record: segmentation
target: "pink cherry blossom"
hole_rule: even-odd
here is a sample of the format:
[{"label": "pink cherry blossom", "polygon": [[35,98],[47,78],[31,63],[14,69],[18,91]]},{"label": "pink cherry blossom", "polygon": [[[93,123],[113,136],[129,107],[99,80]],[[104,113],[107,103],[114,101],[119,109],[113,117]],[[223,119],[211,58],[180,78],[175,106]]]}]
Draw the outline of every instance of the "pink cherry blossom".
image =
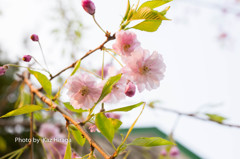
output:
[{"label": "pink cherry blossom", "polygon": [[97,130],[97,126],[94,124],[93,124],[90,126],[89,127],[90,132],[96,132]]},{"label": "pink cherry blossom", "polygon": [[[44,138],[43,143],[43,145],[45,149],[47,152],[48,159],[63,158],[64,156],[67,144],[66,142],[57,142],[60,141],[65,141],[65,135],[61,133],[59,127],[56,126],[52,124],[47,123],[43,123],[45,124],[42,124],[39,130],[39,135]],[[50,142],[45,142],[48,141]]]},{"label": "pink cherry blossom", "polygon": [[128,57],[125,61],[126,65],[123,69],[123,73],[128,75],[129,76],[131,81],[135,82],[138,88],[139,92],[142,92],[145,88],[148,90],[156,89],[160,84],[160,80],[162,80],[163,79],[166,66],[165,65],[162,57],[159,53],[155,51],[154,51],[151,55],[149,51],[141,48],[137,48],[132,54],[132,56]]},{"label": "pink cherry blossom", "polygon": [[101,89],[98,87],[94,78],[86,73],[84,74],[77,74],[69,78],[68,82],[67,82],[66,86],[68,89],[68,93],[67,93],[70,98],[70,102],[72,106],[76,109],[83,108],[91,108],[98,99],[99,98],[101,93]]},{"label": "pink cherry blossom", "polygon": [[4,67],[0,67],[0,76],[4,75],[6,73],[6,69]]},{"label": "pink cherry blossom", "polygon": [[133,82],[129,81],[126,86],[125,91],[125,95],[129,97],[133,97],[134,96],[136,91],[136,87]]},{"label": "pink cherry blossom", "polygon": [[125,56],[131,56],[132,52],[137,48],[140,46],[140,42],[137,40],[136,35],[135,33],[128,31],[124,31],[122,30],[116,33],[116,40],[112,47],[113,47],[114,50],[119,54]]},{"label": "pink cherry blossom", "polygon": [[[125,98],[125,89],[127,81],[125,77],[123,75],[120,80],[114,85],[113,85],[111,93],[106,96],[103,100],[103,102],[110,103],[115,103],[120,101],[118,100],[121,100]],[[104,81],[104,85],[105,83],[107,81]]]},{"label": "pink cherry blossom", "polygon": [[60,133],[60,131],[58,127],[52,124],[48,123],[43,123],[45,124],[42,124],[39,130],[39,135],[42,137],[48,138],[52,138],[57,137]]}]

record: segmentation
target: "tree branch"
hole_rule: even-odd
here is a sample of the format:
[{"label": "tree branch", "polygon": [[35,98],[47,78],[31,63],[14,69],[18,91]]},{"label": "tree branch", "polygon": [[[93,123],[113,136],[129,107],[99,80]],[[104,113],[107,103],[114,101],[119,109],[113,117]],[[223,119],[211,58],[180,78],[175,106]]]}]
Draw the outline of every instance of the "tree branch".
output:
[{"label": "tree branch", "polygon": [[160,107],[155,107],[155,108],[165,111],[177,114],[181,116],[186,116],[194,118],[200,120],[204,121],[213,122],[223,126],[238,128],[240,128],[240,125],[229,124],[227,123],[221,123],[213,120],[207,119],[209,118],[204,118],[200,117],[193,113],[186,113],[180,112],[176,110],[166,108]]}]

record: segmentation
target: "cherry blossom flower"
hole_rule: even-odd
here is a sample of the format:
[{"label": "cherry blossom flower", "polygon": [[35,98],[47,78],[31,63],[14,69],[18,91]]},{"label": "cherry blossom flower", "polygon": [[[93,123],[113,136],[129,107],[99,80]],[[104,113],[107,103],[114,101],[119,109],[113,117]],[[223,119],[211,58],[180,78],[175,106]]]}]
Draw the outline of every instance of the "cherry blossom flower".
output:
[{"label": "cherry blossom flower", "polygon": [[65,142],[57,142],[60,141],[65,141],[65,135],[61,133],[59,127],[56,126],[52,124],[47,123],[43,123],[45,124],[42,124],[39,130],[39,135],[44,138],[43,143],[43,145],[45,149],[47,152],[48,159],[63,158],[66,150],[67,143]]},{"label": "cherry blossom flower", "polygon": [[145,88],[148,90],[156,89],[160,84],[160,80],[162,80],[164,76],[163,74],[165,71],[166,66],[165,65],[162,57],[159,53],[155,51],[154,51],[151,55],[149,51],[141,48],[137,48],[132,54],[133,55],[129,57],[125,60],[126,65],[123,69],[123,74],[127,74],[130,78],[131,81],[135,82],[138,88],[139,92],[142,92]]},{"label": "cherry blossom flower", "polygon": [[101,90],[97,85],[94,78],[86,73],[85,74],[81,73],[83,74],[77,74],[69,78],[68,82],[67,82],[66,86],[68,89],[68,93],[67,93],[70,98],[70,102],[72,106],[76,109],[83,108],[91,108],[98,99],[100,97],[101,91]]},{"label": "cherry blossom flower", "polygon": [[90,132],[96,132],[97,130],[97,126],[94,124],[93,124],[90,126],[89,127]]},{"label": "cherry blossom flower", "polygon": [[140,46],[140,42],[137,40],[136,35],[135,33],[128,31],[124,31],[122,30],[116,33],[116,40],[112,47],[113,47],[114,50],[119,54],[125,56],[131,56],[132,52],[137,48]]},{"label": "cherry blossom flower", "polygon": [[43,137],[49,138],[53,138],[58,136],[60,133],[60,131],[58,127],[52,124],[47,123],[43,123],[45,124],[42,124],[39,130],[39,135]]},{"label": "cherry blossom flower", "polygon": [[0,76],[4,75],[6,73],[6,69],[4,67],[0,67]]}]

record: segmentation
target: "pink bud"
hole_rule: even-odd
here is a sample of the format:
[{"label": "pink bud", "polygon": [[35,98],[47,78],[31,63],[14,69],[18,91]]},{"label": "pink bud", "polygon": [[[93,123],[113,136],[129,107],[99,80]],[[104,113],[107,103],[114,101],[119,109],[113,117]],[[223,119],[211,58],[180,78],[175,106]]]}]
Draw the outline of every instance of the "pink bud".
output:
[{"label": "pink bud", "polygon": [[125,94],[126,96],[131,97],[135,95],[136,90],[136,86],[133,84],[135,83],[129,82],[128,83],[126,86],[125,90]]},{"label": "pink bud", "polygon": [[31,40],[37,42],[39,41],[39,39],[38,35],[34,34],[31,35]]},{"label": "pink bud", "polygon": [[161,149],[160,155],[163,156],[167,156],[167,152],[164,148],[162,151]]},{"label": "pink bud", "polygon": [[94,124],[90,126],[89,127],[90,132],[96,132],[97,128],[98,127]]},{"label": "pink bud", "polygon": [[24,55],[22,59],[24,60],[22,61],[29,62],[30,62],[32,58],[32,56],[30,55]]},{"label": "pink bud", "polygon": [[107,118],[120,119],[121,116],[119,114],[113,113],[105,113],[105,115]]},{"label": "pink bud", "polygon": [[4,75],[7,69],[3,67],[0,67],[0,76]]},{"label": "pink bud", "polygon": [[173,147],[172,147],[170,151],[170,155],[171,157],[175,157],[179,155],[180,154],[179,149],[175,146]]},{"label": "pink bud", "polygon": [[95,7],[94,3],[90,0],[82,0],[82,6],[85,11],[91,15],[94,15],[95,13]]}]

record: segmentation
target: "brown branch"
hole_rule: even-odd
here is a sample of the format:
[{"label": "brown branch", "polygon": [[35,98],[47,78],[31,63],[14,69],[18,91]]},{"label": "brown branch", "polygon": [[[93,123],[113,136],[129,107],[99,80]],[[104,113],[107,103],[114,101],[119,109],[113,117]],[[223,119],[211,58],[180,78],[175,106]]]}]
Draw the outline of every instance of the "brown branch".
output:
[{"label": "brown branch", "polygon": [[[98,50],[102,50],[105,44],[110,41],[115,39],[115,35],[114,33],[111,37],[110,33],[107,32],[106,36],[107,38],[102,44],[93,50],[89,50],[84,56],[79,59],[82,60],[91,54]],[[62,73],[69,69],[74,67],[76,64],[78,60],[76,61],[69,66],[65,68],[50,78],[50,80],[52,80],[56,77],[60,75]]]},{"label": "brown branch", "polygon": [[176,110],[166,108],[160,107],[156,107],[154,108],[160,109],[164,111],[165,111],[177,114],[181,116],[186,116],[194,118],[199,120],[211,122],[216,123],[220,125],[229,127],[240,128],[240,125],[237,125],[225,123],[218,122],[207,118],[204,118],[200,117],[193,113],[186,113],[180,112]]},{"label": "brown branch", "polygon": [[78,122],[74,120],[72,116],[70,114],[60,107],[55,103],[44,95],[36,88],[33,86],[29,79],[25,77],[24,76],[24,81],[29,87],[31,92],[35,93],[36,97],[37,96],[45,103],[50,107],[57,110],[57,111],[61,113],[63,117],[74,125],[75,125],[78,130],[79,130],[92,146],[96,148],[105,159],[110,159],[111,156],[106,152],[103,150],[101,146],[97,143],[96,142],[88,133],[82,126],[78,124]]}]

